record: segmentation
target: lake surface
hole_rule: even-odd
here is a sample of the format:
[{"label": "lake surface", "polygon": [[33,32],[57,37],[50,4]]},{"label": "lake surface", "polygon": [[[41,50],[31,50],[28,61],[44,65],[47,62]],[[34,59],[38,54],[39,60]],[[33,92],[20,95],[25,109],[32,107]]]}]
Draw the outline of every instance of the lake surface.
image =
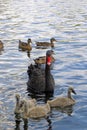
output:
[{"label": "lake surface", "polygon": [[[62,0],[19,0],[0,0],[0,40],[2,40],[4,44],[4,50],[0,52],[0,130],[59,130],[87,130],[87,0],[66,0],[68,1]],[[33,59],[41,56],[45,55],[46,49],[36,49],[35,45],[35,41],[49,41],[51,37],[54,37],[57,41],[54,48],[55,54],[54,56],[56,60],[53,67],[52,74],[54,78],[55,82],[55,88],[54,97],[61,95],[61,96],[65,96],[67,92],[68,86],[73,86],[77,94],[72,96],[76,99],[76,103],[70,111],[70,115],[67,111],[68,110],[62,111],[55,109],[51,112],[48,120],[44,119],[38,120],[33,120],[29,119],[25,129],[23,120],[18,124],[16,124],[15,119],[14,111],[15,103],[15,93],[20,93],[24,97],[29,97],[27,91],[27,83],[28,79],[27,70],[29,64],[34,63]],[[30,53],[30,57],[27,52],[19,51],[18,47],[19,39],[26,42],[28,38],[31,38],[33,43],[32,46],[32,50]]]}]

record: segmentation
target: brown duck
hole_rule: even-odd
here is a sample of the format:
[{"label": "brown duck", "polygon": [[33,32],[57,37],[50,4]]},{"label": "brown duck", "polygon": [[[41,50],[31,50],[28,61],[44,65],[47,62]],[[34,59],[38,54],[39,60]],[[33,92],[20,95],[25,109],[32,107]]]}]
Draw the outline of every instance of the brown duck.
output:
[{"label": "brown duck", "polygon": [[31,51],[29,50],[32,50],[32,46],[30,44],[32,43],[31,39],[28,39],[27,43],[20,40],[19,41],[19,49]]},{"label": "brown duck", "polygon": [[3,43],[0,39],[0,49],[3,49],[4,45],[3,47]]},{"label": "brown duck", "polygon": [[54,42],[56,42],[55,38],[51,38],[50,41],[51,42],[36,42],[37,47],[38,46],[49,47],[54,47]]},{"label": "brown duck", "polygon": [[[35,59],[34,60],[35,64],[45,64],[46,62],[46,56],[41,56],[43,57],[39,57]],[[53,56],[51,56],[51,62],[54,62],[55,60]]]}]

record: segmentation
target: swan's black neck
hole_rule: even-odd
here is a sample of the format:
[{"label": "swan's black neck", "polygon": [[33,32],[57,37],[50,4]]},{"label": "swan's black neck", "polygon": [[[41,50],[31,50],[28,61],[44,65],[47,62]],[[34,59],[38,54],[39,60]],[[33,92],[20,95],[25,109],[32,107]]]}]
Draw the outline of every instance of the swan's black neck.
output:
[{"label": "swan's black neck", "polygon": [[50,58],[52,57],[47,57],[46,60],[45,73],[45,92],[46,96],[52,96],[53,94],[53,88],[51,88],[51,78],[50,65],[51,67]]},{"label": "swan's black neck", "polygon": [[46,62],[45,71],[45,75],[46,79],[49,78],[50,72],[51,61],[51,57],[49,56],[46,57]]}]

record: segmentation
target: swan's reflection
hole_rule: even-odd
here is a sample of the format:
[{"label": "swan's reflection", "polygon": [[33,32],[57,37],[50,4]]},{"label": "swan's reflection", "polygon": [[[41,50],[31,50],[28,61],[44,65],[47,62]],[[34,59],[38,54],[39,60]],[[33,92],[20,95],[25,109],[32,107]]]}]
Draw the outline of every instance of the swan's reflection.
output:
[{"label": "swan's reflection", "polygon": [[52,122],[50,118],[49,117],[48,115],[47,119],[48,125],[48,129],[46,130],[52,130]]},{"label": "swan's reflection", "polygon": [[73,105],[70,105],[72,106],[68,106],[63,108],[58,107],[56,108],[52,108],[52,111],[54,109],[62,113],[66,113],[68,116],[72,116],[71,115],[73,111]]},{"label": "swan's reflection", "polygon": [[20,127],[20,121],[15,120],[15,130],[21,130]]},{"label": "swan's reflection", "polygon": [[15,130],[21,130],[20,127],[21,118],[20,114],[17,114],[16,112],[15,117]]},{"label": "swan's reflection", "polygon": [[[21,116],[18,114],[15,115],[16,120],[15,120],[15,130],[21,130],[20,126],[21,126],[21,123],[23,121],[23,123],[24,125],[23,125],[23,128],[24,130],[28,130],[29,124],[28,124],[29,119],[23,119],[21,118]],[[51,112],[53,109],[59,112],[61,112],[61,113],[66,113],[68,116],[71,116],[72,113],[73,112],[73,105],[72,106],[69,106],[64,108],[59,108],[59,107],[58,108],[52,108]],[[50,118],[50,115],[51,113],[49,113],[49,115],[46,118],[44,118],[47,121],[48,125],[47,126],[48,127],[47,130],[52,130],[52,122]],[[32,119],[32,121],[37,119]],[[22,119],[22,120],[21,119]]]},{"label": "swan's reflection", "polygon": [[[22,122],[20,114],[15,114],[15,130],[21,130],[20,125],[21,121]],[[24,121],[24,125],[23,126],[24,130],[28,130],[28,120],[26,119],[27,120],[22,120]]]}]

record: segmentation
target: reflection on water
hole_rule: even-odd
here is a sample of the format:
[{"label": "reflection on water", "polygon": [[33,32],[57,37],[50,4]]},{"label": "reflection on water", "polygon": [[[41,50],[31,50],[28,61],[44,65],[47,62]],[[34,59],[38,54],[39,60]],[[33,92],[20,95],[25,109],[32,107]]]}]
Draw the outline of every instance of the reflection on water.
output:
[{"label": "reflection on water", "polygon": [[[21,121],[17,121],[16,119],[15,123],[15,127],[16,125],[15,130],[21,130],[20,125]],[[28,122],[27,121],[28,120],[24,121],[23,130],[28,130]]]},{"label": "reflection on water", "polygon": [[[0,40],[2,40],[4,44],[4,50],[0,52],[0,115],[1,119],[0,124],[0,129],[5,130],[9,129],[13,130],[14,128],[23,130],[25,126],[32,130],[41,130],[49,129],[56,130],[61,129],[59,130],[65,129],[70,130],[82,130],[82,129],[86,130],[87,126],[86,120],[87,116],[87,75],[87,16],[87,0],[72,0],[74,1],[69,0],[65,1],[66,0],[47,0],[41,1],[37,0],[33,0],[27,1],[29,0],[22,1],[14,0],[16,1],[10,0],[0,0]],[[44,56],[48,48],[42,49],[43,48],[36,49],[35,42],[40,40],[45,41],[49,41],[50,37],[54,37],[57,39],[57,43],[55,43],[55,48],[53,49],[55,52],[55,62],[52,70],[52,74],[54,78],[56,86],[55,87],[54,97],[65,94],[68,86],[73,86],[78,94],[75,97],[77,102],[73,109],[69,111],[72,116],[68,116],[67,112],[58,110],[53,110],[49,117],[51,124],[50,124],[46,120],[42,119],[38,121],[30,120],[28,122],[24,127],[23,121],[18,123],[17,121],[15,124],[15,116],[13,112],[15,104],[15,93],[21,93],[22,96],[30,98],[27,92],[27,86],[26,82],[28,81],[27,69],[30,64],[34,63],[34,59],[40,56]],[[19,51],[18,47],[19,43],[19,39],[26,41],[27,38],[31,38],[33,42],[32,45],[32,50],[30,53],[25,51]],[[38,99],[37,102],[43,103],[43,99]]]},{"label": "reflection on water", "polygon": [[[19,118],[19,115],[16,115],[15,126],[15,130],[21,130],[21,125],[22,121],[23,121],[23,130],[28,130],[28,121],[31,121],[27,119],[24,119],[21,121],[21,118]],[[51,126],[52,123],[49,117],[49,116],[45,118],[45,119],[47,123],[47,128],[48,126],[47,130],[51,130],[52,128],[52,124]],[[34,121],[33,119],[31,120],[35,122],[35,120],[36,120],[36,124],[39,120],[39,119],[35,119]],[[39,127],[39,126],[38,125],[38,127]]]},{"label": "reflection on water", "polygon": [[65,113],[69,116],[71,116],[73,111],[73,106],[67,106],[69,107],[60,108],[56,108],[54,109],[60,112]]},{"label": "reflection on water", "polygon": [[30,58],[30,51],[23,50],[19,50],[19,51],[24,52],[26,52],[28,57]]},{"label": "reflection on water", "polygon": [[[34,121],[36,123],[37,123],[41,120],[39,119],[35,119],[29,120],[31,119],[27,120],[29,119],[22,119],[21,121],[20,115],[16,115],[15,126],[15,130],[21,130],[21,124],[23,121],[23,128],[24,130],[28,130],[28,123],[32,121]],[[73,111],[73,106],[68,106],[70,107],[61,108],[63,109],[59,108],[53,108],[52,113],[50,113],[52,117],[53,115],[53,113],[56,112],[57,114],[60,113],[65,113],[69,116],[73,116],[71,115]],[[48,125],[46,126],[48,127],[47,130],[52,130],[52,122],[50,116],[46,116],[48,117],[46,118],[45,119]],[[63,117],[58,117],[61,118]],[[35,120],[36,120],[37,121],[35,121]],[[39,126],[38,127],[39,129]]]}]

